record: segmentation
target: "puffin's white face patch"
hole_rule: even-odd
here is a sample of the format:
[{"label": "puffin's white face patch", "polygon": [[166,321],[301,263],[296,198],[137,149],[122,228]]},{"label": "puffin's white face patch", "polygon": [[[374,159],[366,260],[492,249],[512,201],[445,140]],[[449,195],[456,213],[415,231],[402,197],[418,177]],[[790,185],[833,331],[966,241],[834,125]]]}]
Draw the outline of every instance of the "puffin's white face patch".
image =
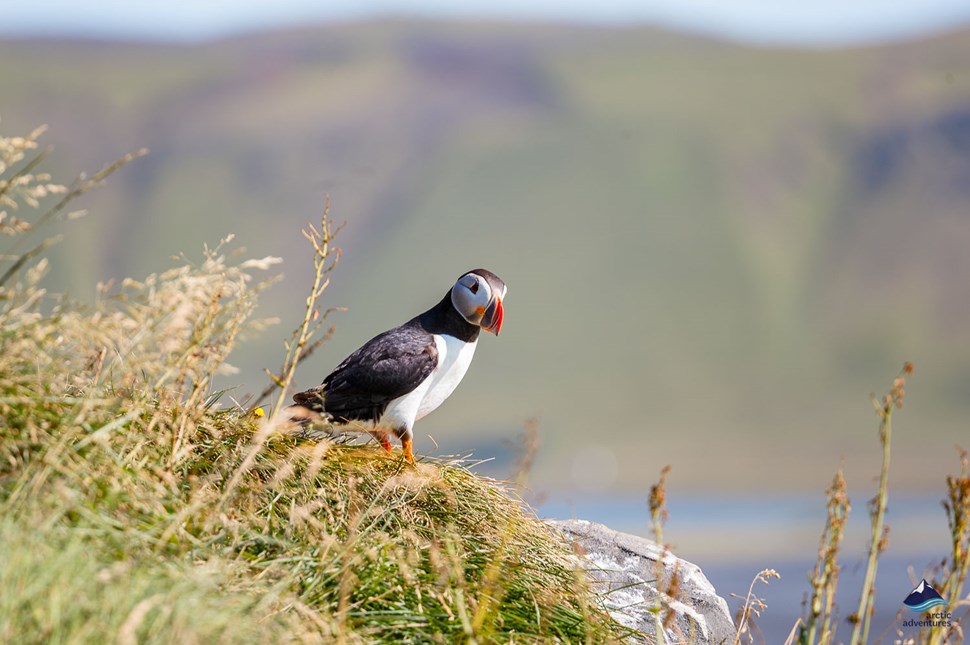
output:
[{"label": "puffin's white face patch", "polygon": [[491,299],[491,287],[486,280],[474,273],[469,273],[458,280],[451,292],[452,303],[455,308],[469,323],[478,325],[482,318],[482,313]]}]

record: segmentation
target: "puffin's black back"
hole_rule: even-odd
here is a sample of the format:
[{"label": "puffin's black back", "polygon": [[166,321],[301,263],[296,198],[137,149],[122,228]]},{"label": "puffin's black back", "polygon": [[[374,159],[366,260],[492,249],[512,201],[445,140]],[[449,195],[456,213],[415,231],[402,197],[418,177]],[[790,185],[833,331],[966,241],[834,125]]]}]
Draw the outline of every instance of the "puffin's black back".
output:
[{"label": "puffin's black back", "polygon": [[438,363],[438,353],[433,334],[447,334],[468,343],[478,339],[480,328],[467,322],[453,307],[449,290],[441,301],[429,310],[400,326],[374,337],[340,363],[323,381],[321,386],[294,395],[295,402],[318,412],[323,412],[340,421],[378,421],[391,401],[412,391],[431,375]]}]

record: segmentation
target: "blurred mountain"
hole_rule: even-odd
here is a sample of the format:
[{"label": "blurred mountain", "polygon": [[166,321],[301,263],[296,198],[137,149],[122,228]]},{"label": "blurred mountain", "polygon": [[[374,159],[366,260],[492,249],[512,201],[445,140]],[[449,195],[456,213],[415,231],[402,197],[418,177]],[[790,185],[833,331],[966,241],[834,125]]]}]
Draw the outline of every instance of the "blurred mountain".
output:
[{"label": "blurred mountain", "polygon": [[282,317],[285,323],[246,346],[238,357],[237,396],[262,389],[261,367],[276,367],[283,339],[301,314],[310,258],[298,229],[318,217],[329,192],[344,254],[327,303],[351,309],[334,317],[338,333],[300,372],[300,386],[311,386],[359,343],[432,305],[464,270],[485,265],[510,284],[504,334],[482,339],[474,366],[453,399],[417,427],[417,452],[447,451],[470,448],[505,465],[525,418],[538,417],[544,442],[535,478],[538,490],[645,490],[663,464],[672,464],[674,489],[820,490],[844,456],[851,484],[869,487],[877,471],[876,424],[866,394],[885,390],[905,359],[918,367],[897,424],[894,478],[904,488],[939,488],[970,420],[970,44],[967,32],[875,48],[810,51],[756,48],[645,29],[385,22],[268,33],[195,46],[38,40],[0,42],[0,128],[10,135],[47,123],[57,177],[97,168],[130,150],[148,145],[152,153],[112,178],[109,187],[85,198],[93,216],[71,226],[72,238],[59,249],[51,284],[90,300],[96,282],[162,270],[178,251],[193,257],[231,231],[253,256],[283,255],[286,279],[269,293],[260,315]]}]

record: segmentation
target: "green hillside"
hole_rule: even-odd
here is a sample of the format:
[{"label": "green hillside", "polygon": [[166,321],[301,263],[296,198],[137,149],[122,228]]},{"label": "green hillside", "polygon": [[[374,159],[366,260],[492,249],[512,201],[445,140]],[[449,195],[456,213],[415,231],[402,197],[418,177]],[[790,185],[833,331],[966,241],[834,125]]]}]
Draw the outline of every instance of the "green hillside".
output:
[{"label": "green hillside", "polygon": [[510,285],[503,336],[482,339],[473,369],[451,401],[417,427],[417,452],[443,451],[476,448],[476,456],[504,455],[526,418],[538,417],[544,441],[534,482],[540,490],[577,487],[587,465],[601,473],[599,485],[644,490],[662,465],[674,465],[678,488],[820,489],[843,454],[849,471],[868,485],[875,423],[866,396],[908,359],[915,363],[912,427],[899,428],[896,476],[901,487],[938,487],[935,464],[966,436],[970,397],[970,81],[970,41],[965,33],[914,43],[856,50],[804,51],[753,48],[649,30],[388,22],[273,33],[195,46],[0,40],[0,130],[15,134],[46,122],[62,168],[95,168],[127,151],[148,145],[152,153],[113,179],[113,188],[86,198],[96,216],[61,248],[53,278],[84,299],[95,281],[163,269],[173,248],[192,252],[232,231],[253,254],[285,256],[286,280],[265,298],[262,313],[285,321],[235,360],[240,395],[262,389],[261,366],[273,367],[282,338],[300,312],[309,272],[299,227],[317,216],[329,192],[345,252],[328,303],[351,308],[335,318],[338,334],[300,371],[300,386],[312,385],[360,342],[426,308],[466,269],[486,265]]}]

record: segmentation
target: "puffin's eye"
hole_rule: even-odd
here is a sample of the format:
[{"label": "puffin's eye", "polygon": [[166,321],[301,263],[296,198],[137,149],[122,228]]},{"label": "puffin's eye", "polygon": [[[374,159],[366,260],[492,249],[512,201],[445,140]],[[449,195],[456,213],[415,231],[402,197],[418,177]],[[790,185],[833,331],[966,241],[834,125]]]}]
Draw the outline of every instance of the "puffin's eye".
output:
[{"label": "puffin's eye", "polygon": [[479,290],[479,282],[477,280],[470,286],[470,290],[473,294],[477,294]]}]

